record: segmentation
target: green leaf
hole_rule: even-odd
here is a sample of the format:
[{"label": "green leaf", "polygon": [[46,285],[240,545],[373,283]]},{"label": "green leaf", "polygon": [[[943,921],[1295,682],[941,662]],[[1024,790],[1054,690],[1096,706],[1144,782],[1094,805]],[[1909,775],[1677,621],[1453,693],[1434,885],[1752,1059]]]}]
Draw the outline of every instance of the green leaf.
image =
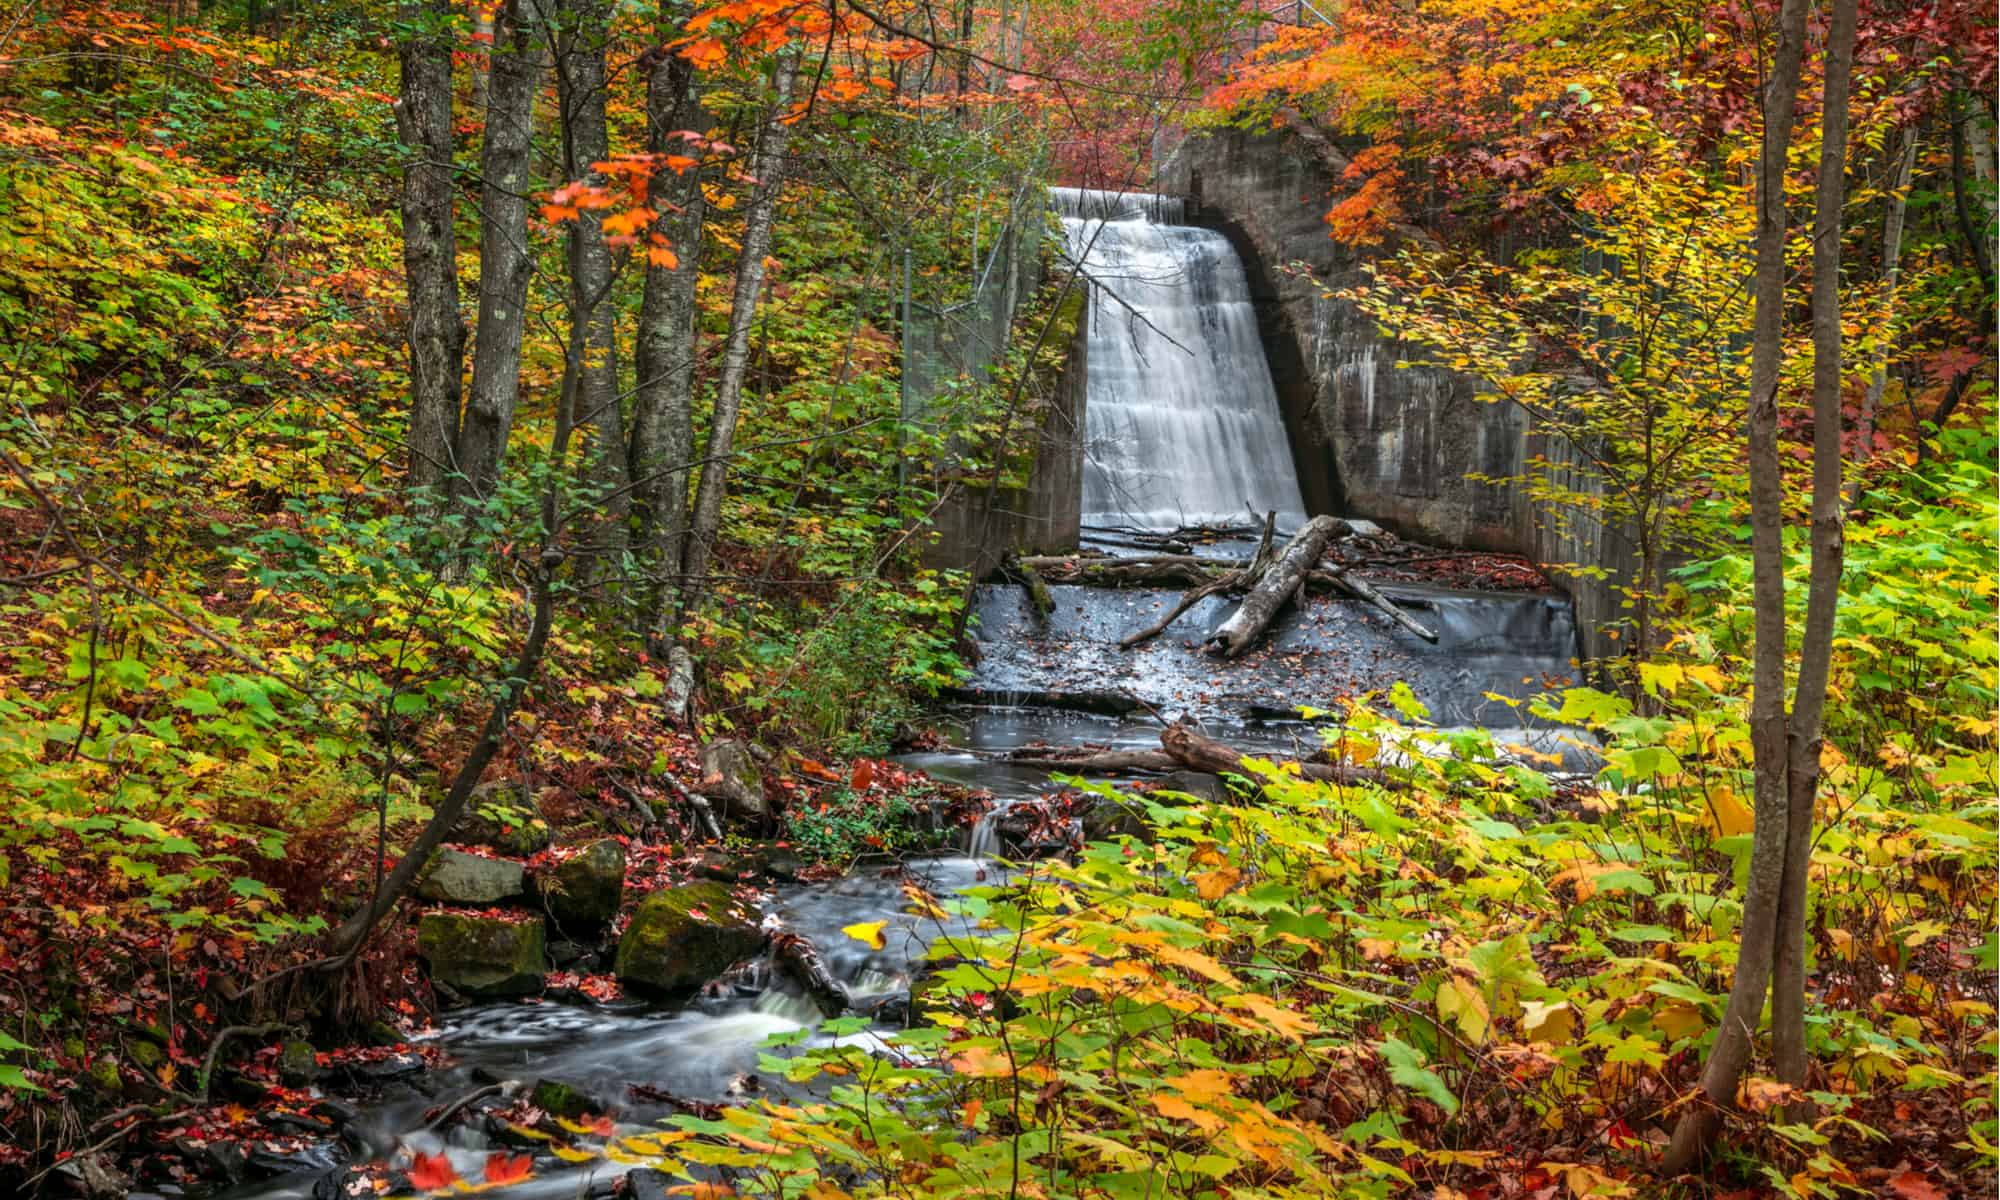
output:
[{"label": "green leaf", "polygon": [[1455,1114],[1459,1108],[1457,1098],[1439,1076],[1425,1067],[1425,1059],[1416,1048],[1392,1038],[1378,1044],[1378,1049],[1389,1066],[1391,1080],[1401,1086],[1411,1088],[1439,1105],[1449,1114]]}]

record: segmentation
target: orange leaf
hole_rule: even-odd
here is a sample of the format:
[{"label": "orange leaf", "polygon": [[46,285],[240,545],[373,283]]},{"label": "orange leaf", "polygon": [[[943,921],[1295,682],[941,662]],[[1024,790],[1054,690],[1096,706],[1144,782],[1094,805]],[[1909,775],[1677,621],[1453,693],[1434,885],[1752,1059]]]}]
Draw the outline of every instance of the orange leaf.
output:
[{"label": "orange leaf", "polygon": [[856,792],[862,792],[870,788],[874,780],[874,766],[870,760],[862,759],[856,762],[850,778],[850,788]]},{"label": "orange leaf", "polygon": [[411,1186],[421,1191],[433,1191],[448,1188],[459,1178],[449,1158],[445,1154],[431,1155],[415,1152],[409,1174]]},{"label": "orange leaf", "polygon": [[503,1151],[496,1151],[489,1155],[485,1163],[483,1175],[486,1183],[500,1185],[524,1181],[532,1176],[532,1158],[529,1154],[510,1155]]},{"label": "orange leaf", "polygon": [[654,267],[667,270],[675,269],[679,262],[677,255],[671,248],[663,246],[654,246],[649,248],[647,252],[649,264]]},{"label": "orange leaf", "polygon": [[1906,1170],[1888,1180],[1889,1188],[1904,1200],[1944,1200],[1946,1193],[1938,1187],[1925,1175],[1914,1170]]}]

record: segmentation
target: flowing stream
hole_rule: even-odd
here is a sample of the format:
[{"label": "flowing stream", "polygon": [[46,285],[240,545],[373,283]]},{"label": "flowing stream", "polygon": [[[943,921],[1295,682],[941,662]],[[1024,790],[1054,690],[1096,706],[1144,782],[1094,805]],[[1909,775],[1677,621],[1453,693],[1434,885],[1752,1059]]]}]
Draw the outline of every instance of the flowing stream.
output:
[{"label": "flowing stream", "polygon": [[[1385,587],[1442,635],[1429,646],[1360,604],[1313,596],[1274,626],[1262,651],[1224,668],[1193,648],[1231,602],[1206,600],[1145,648],[1122,652],[1115,642],[1172,602],[1175,592],[1058,587],[1049,619],[1028,612],[1015,587],[987,586],[980,593],[977,632],[985,654],[968,690],[973,700],[947,726],[951,749],[908,755],[902,761],[942,779],[991,790],[994,810],[968,833],[964,854],[858,869],[832,883],[779,886],[766,900],[767,921],[811,940],[861,1011],[888,1029],[933,941],[964,931],[914,912],[907,887],[942,896],[996,880],[999,860],[1024,848],[1006,841],[1009,810],[1054,788],[1046,772],[991,762],[991,753],[1028,745],[1157,748],[1158,715],[1096,716],[1079,710],[1108,694],[1158,714],[1195,716],[1214,734],[1253,753],[1308,749],[1317,735],[1291,714],[1405,680],[1442,726],[1519,724],[1490,694],[1523,696],[1568,671],[1576,640],[1568,604],[1553,596]],[[1221,234],[1182,225],[1178,200],[1061,188],[1054,195],[1075,258],[1092,279],[1083,520],[1098,529],[1169,530],[1200,522],[1237,524],[1274,509],[1284,530],[1307,515],[1240,261]],[[646,1133],[680,1101],[730,1102],[784,1089],[758,1063],[768,1037],[816,1028],[821,1018],[813,1003],[764,964],[746,964],[684,1006],[534,1002],[487,1004],[451,1013],[430,1037],[450,1054],[452,1066],[395,1078],[345,1132],[353,1159],[444,1153],[474,1181],[491,1147],[475,1122],[430,1130],[425,1114],[483,1086],[553,1080],[576,1087],[625,1132]],[[624,1167],[602,1160],[502,1189],[508,1197],[605,1196]],[[332,1195],[325,1166],[238,1189],[236,1197]],[[887,920],[883,949],[844,936],[844,925]],[[1554,748],[1548,731],[1517,727],[1508,738],[1539,750]],[[317,1161],[327,1165],[341,1156],[327,1145]]]}]

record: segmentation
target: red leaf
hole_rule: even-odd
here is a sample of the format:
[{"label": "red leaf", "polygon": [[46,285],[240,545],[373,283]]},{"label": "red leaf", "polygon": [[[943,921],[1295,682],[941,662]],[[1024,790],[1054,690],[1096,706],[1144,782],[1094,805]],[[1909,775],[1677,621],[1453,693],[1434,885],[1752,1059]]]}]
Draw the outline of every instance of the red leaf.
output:
[{"label": "red leaf", "polygon": [[431,1155],[415,1152],[409,1174],[411,1185],[420,1191],[432,1191],[448,1188],[457,1180],[458,1176],[448,1157],[443,1154]]},{"label": "red leaf", "polygon": [[862,759],[855,763],[850,780],[850,788],[856,792],[866,791],[874,781],[874,766],[870,760]]},{"label": "red leaf", "polygon": [[518,1182],[528,1179],[532,1174],[532,1157],[526,1154],[512,1156],[501,1150],[488,1155],[483,1171],[485,1183],[499,1185]]},{"label": "red leaf", "polygon": [[1946,1193],[1932,1182],[1926,1175],[1914,1170],[1906,1170],[1888,1180],[1889,1187],[1904,1200],[1945,1200]]}]

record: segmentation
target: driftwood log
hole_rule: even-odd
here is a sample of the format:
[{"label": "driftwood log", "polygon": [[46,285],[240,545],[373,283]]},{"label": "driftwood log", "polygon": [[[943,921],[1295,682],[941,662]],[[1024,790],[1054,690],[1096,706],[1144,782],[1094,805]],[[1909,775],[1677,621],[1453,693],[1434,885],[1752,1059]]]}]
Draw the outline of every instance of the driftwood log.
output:
[{"label": "driftwood log", "polygon": [[851,1002],[846,987],[833,977],[816,948],[808,938],[789,932],[780,932],[772,937],[772,951],[776,967],[803,990],[826,1017],[836,1017],[847,1011]]},{"label": "driftwood log", "polygon": [[1346,523],[1328,515],[1313,518],[1293,536],[1282,552],[1259,573],[1236,611],[1211,633],[1205,644],[1228,659],[1240,656],[1266,628],[1282,606],[1298,592],[1306,575],[1319,564],[1329,542],[1349,532]]},{"label": "driftwood log", "polygon": [[[1025,747],[1000,756],[1007,765],[1085,775],[1164,774],[1181,770],[1252,777],[1244,765],[1245,753],[1195,731],[1190,725],[1176,723],[1161,731],[1161,750],[1061,749],[1046,747]],[[1322,762],[1297,762],[1300,778],[1340,784],[1372,783],[1398,789],[1401,783],[1377,769]]]},{"label": "driftwood log", "polygon": [[[1121,559],[1096,559],[1078,556],[1034,556],[1017,559],[1017,564],[1047,582],[1116,588],[1179,586],[1188,589],[1162,619],[1121,639],[1120,648],[1130,648],[1159,635],[1177,618],[1207,596],[1248,590],[1250,572],[1241,562],[1188,555],[1159,555]],[[1368,604],[1417,637],[1435,644],[1439,635],[1409,615],[1375,587],[1345,568],[1314,567],[1304,574],[1299,586],[1307,591],[1344,594]]]}]

